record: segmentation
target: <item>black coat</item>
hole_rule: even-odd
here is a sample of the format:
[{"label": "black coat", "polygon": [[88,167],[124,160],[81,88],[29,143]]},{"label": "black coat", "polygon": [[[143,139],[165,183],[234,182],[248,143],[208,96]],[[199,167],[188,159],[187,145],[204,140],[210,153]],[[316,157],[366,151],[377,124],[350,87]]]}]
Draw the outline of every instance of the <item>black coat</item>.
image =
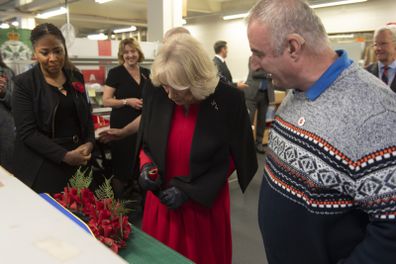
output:
[{"label": "black coat", "polygon": [[[57,164],[61,164],[63,158],[67,151],[64,147],[54,142],[54,124],[56,108],[59,103],[59,98],[56,90],[48,85],[38,63],[33,68],[19,75],[14,78],[15,87],[12,97],[13,113],[16,129],[16,137],[14,155],[14,175],[31,187],[43,162],[51,162]],[[86,93],[78,92],[72,89],[74,105],[78,114],[81,134],[81,144],[85,143],[89,141],[94,143],[94,132],[90,106]],[[72,81],[76,81],[84,83],[83,76],[78,71],[71,71],[67,72],[64,70],[69,87]]]},{"label": "black coat", "polygon": [[[215,92],[200,103],[199,111],[191,149],[190,166],[190,175],[182,177],[176,177],[171,180],[170,185],[176,186],[182,190],[193,200],[205,206],[211,206],[217,196],[219,191],[226,182],[231,156],[234,160],[240,186],[243,192],[245,190],[254,175],[258,167],[252,131],[244,99],[243,92],[220,81]],[[158,166],[160,176],[166,171],[165,167],[167,142],[173,111],[175,105],[168,97],[163,88],[151,87],[146,87],[141,125],[138,138],[138,149],[143,148],[146,152]]]},{"label": "black coat", "polygon": [[216,56],[213,59],[214,62],[218,70],[219,75],[228,81],[229,84],[233,84],[235,87],[235,85],[233,82],[231,73],[226,63],[222,61]]},{"label": "black coat", "polygon": [[[379,70],[378,63],[374,63],[367,66],[366,69],[368,71],[380,79],[381,79],[381,76],[379,76]],[[390,86],[391,90],[395,92],[396,94],[396,77],[395,77],[392,82]]]}]

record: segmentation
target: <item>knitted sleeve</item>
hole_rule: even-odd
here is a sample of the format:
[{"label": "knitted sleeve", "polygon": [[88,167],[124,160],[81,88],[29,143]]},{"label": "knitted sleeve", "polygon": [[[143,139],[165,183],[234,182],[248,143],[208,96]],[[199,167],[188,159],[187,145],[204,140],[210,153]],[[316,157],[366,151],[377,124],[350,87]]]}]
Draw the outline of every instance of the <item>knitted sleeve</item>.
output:
[{"label": "knitted sleeve", "polygon": [[364,144],[370,146],[381,146],[376,150],[367,154],[355,162],[355,185],[353,189],[355,203],[364,211],[369,215],[370,222],[367,227],[365,239],[356,247],[350,256],[341,263],[346,264],[362,264],[377,263],[386,264],[396,263],[396,148],[394,132],[396,121],[396,112],[386,110],[380,114],[374,116],[366,121],[358,130],[366,135]]}]

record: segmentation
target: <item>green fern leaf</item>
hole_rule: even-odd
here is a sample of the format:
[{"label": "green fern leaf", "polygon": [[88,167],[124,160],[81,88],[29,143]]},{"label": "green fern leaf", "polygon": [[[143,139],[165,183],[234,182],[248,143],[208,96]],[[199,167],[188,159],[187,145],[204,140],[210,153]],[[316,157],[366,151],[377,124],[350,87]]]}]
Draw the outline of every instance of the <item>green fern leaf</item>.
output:
[{"label": "green fern leaf", "polygon": [[111,185],[111,181],[112,177],[108,179],[105,179],[105,181],[95,192],[95,194],[98,200],[102,200],[109,199],[114,200],[114,192]]},{"label": "green fern leaf", "polygon": [[69,183],[71,187],[75,188],[79,191],[82,189],[87,188],[89,187],[93,179],[92,173],[92,169],[90,170],[88,176],[87,174],[88,168],[83,171],[81,167],[79,167],[75,174],[70,178]]}]

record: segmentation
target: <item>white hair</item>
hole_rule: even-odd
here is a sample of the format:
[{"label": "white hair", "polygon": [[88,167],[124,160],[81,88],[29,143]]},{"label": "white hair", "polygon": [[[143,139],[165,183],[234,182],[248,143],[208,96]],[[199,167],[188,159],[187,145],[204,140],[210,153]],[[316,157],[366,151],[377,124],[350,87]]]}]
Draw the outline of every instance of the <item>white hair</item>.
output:
[{"label": "white hair", "polygon": [[176,34],[176,35],[169,37],[161,48],[152,65],[150,78],[155,86],[168,85],[177,90],[184,90],[188,87],[195,99],[200,100],[204,99],[214,92],[219,80],[216,69],[214,64],[200,42],[199,42],[189,34]]},{"label": "white hair", "polygon": [[272,37],[271,42],[275,55],[281,55],[287,43],[286,41],[288,34],[297,34],[303,37],[305,41],[305,45],[315,54],[320,54],[329,47],[329,42],[327,36],[327,34],[321,21],[318,17],[304,0],[259,0],[249,12],[247,19],[247,23],[249,24],[255,21],[261,22],[268,27]]},{"label": "white hair", "polygon": [[392,35],[392,41],[395,42],[396,42],[396,25],[387,25],[376,29],[374,33],[374,39],[380,32],[389,31],[390,31]]}]

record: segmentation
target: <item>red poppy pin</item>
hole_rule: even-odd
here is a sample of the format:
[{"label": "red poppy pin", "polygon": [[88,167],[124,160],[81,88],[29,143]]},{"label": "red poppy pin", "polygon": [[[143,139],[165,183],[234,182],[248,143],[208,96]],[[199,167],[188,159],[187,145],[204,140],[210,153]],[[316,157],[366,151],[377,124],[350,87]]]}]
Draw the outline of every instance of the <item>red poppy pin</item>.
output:
[{"label": "red poppy pin", "polygon": [[72,85],[75,90],[81,93],[85,93],[85,89],[83,84],[80,82],[72,82]]}]

